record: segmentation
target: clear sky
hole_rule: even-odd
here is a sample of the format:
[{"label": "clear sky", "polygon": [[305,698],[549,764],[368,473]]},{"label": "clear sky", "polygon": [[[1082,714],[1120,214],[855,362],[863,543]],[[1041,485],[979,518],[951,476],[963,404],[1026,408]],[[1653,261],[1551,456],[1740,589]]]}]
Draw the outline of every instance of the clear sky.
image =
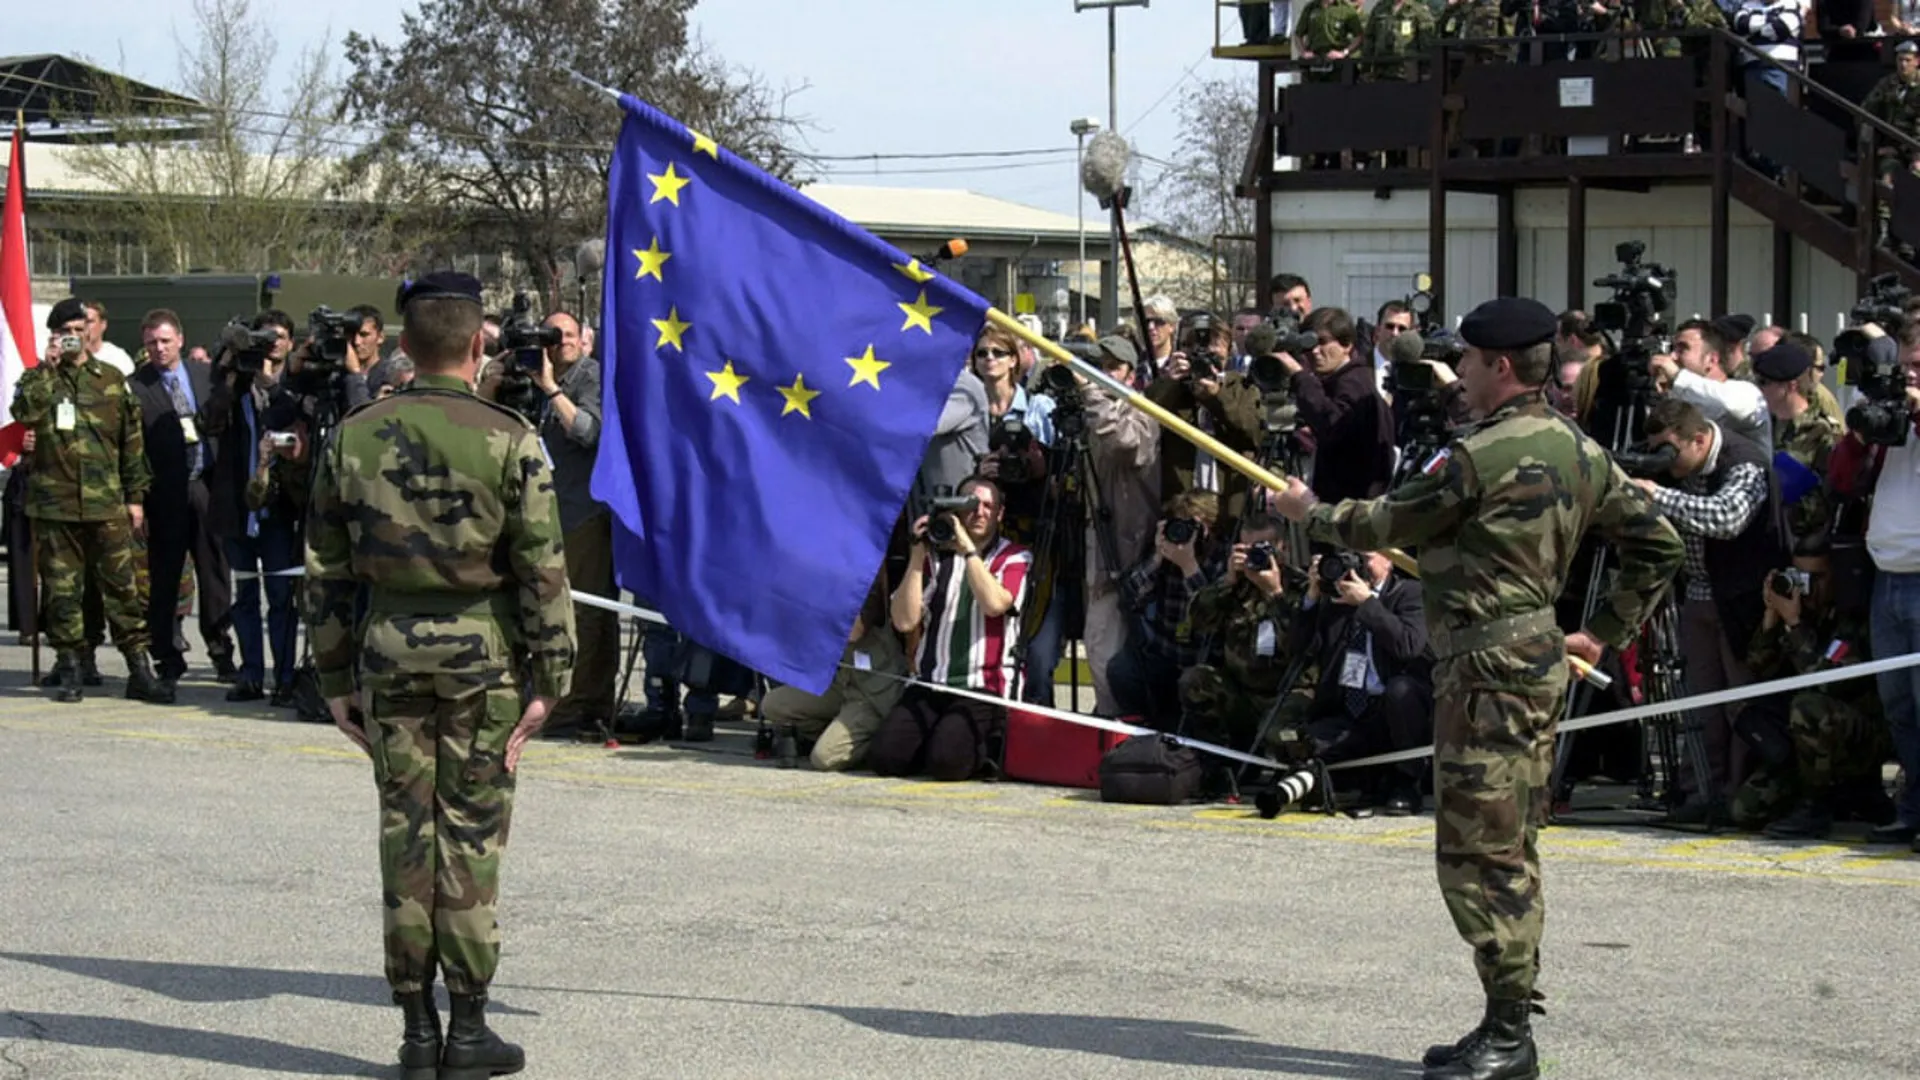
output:
[{"label": "clear sky", "polygon": [[[771,84],[808,87],[792,99],[792,109],[813,121],[804,149],[820,154],[920,153],[1055,148],[1066,151],[1056,157],[926,161],[838,162],[816,168],[817,179],[830,182],[964,188],[1072,214],[1078,187],[1068,123],[1079,115],[1107,119],[1107,17],[1103,11],[1074,12],[1073,0],[701,0],[693,19],[698,32],[728,60],[757,69]],[[1211,60],[1214,20],[1212,0],[1152,0],[1151,7],[1118,9],[1120,131],[1142,152],[1169,159],[1176,141],[1176,101],[1183,85],[1210,74],[1245,73],[1251,62]],[[90,0],[83,13],[57,4],[21,2],[7,16],[6,54],[51,52],[82,56],[161,86],[177,86],[173,30],[191,34],[190,0]],[[390,0],[255,0],[279,36],[283,56],[356,29],[390,41],[397,37],[402,6]],[[1239,39],[1229,10],[1227,40]]]}]

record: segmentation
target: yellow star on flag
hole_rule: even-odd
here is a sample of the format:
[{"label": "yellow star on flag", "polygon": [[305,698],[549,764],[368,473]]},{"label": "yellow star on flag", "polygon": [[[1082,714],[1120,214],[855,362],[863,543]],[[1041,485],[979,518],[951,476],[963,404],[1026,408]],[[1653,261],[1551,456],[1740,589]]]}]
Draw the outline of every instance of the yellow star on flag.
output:
[{"label": "yellow star on flag", "polygon": [[664,320],[658,319],[651,320],[652,324],[660,331],[660,337],[655,348],[663,348],[669,344],[684,352],[683,335],[693,324],[679,321],[676,306],[670,310],[668,318]]},{"label": "yellow star on flag", "polygon": [[729,398],[737,404],[741,403],[739,388],[748,381],[748,377],[736,374],[731,361],[727,360],[722,371],[705,373],[715,386],[709,401],[716,401],[723,397]]},{"label": "yellow star on flag", "polygon": [[849,388],[863,382],[870,384],[876,391],[881,389],[878,377],[881,372],[890,367],[892,363],[877,359],[873,345],[868,345],[862,357],[847,358],[845,362],[853,368],[855,373],[849,384]]},{"label": "yellow star on flag", "polygon": [[891,264],[916,284],[923,284],[934,277],[934,273],[922,267],[917,258],[910,260],[909,264]]},{"label": "yellow star on flag", "polygon": [[704,153],[717,160],[717,144],[714,140],[698,131],[689,128],[688,130],[693,139],[693,148],[696,153]]},{"label": "yellow star on flag", "polygon": [[777,387],[787,402],[780,415],[784,416],[793,412],[799,412],[803,417],[811,419],[809,404],[812,399],[820,395],[820,391],[805,388],[803,374],[797,374],[795,384],[790,387]]},{"label": "yellow star on flag", "polygon": [[647,174],[647,178],[654,183],[654,193],[649,203],[654,203],[664,199],[679,207],[680,190],[691,182],[691,178],[679,176],[676,172],[674,163],[670,162],[665,174]]},{"label": "yellow star on flag", "polygon": [[932,335],[931,319],[942,312],[943,308],[933,306],[928,303],[926,291],[921,289],[916,302],[912,304],[902,303],[897,304],[906,314],[906,321],[903,325],[902,332],[917,326]]},{"label": "yellow star on flag", "polygon": [[650,275],[664,283],[664,279],[661,270],[667,260],[671,258],[671,253],[660,251],[658,237],[656,236],[646,250],[636,249],[632,251],[639,261],[639,268],[636,274],[636,280]]}]

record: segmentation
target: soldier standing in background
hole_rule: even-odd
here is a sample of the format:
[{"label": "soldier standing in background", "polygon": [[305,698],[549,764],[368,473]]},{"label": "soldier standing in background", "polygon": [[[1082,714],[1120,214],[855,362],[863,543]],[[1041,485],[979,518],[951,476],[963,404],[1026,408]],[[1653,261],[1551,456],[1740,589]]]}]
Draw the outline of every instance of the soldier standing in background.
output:
[{"label": "soldier standing in background", "polygon": [[[532,425],[511,410],[481,400],[471,390],[485,350],[480,282],[467,275],[437,272],[404,290],[402,347],[418,371],[411,389],[351,411],[322,455],[308,521],[308,615],[317,677],[338,727],[371,755],[381,808],[381,860],[387,977],[405,1017],[400,1062],[409,1079],[478,1080],[524,1067],[524,1053],[488,1029],[483,1012],[500,953],[495,908],[521,750],[568,688],[574,655],[573,621],[552,475]],[[453,1012],[443,1043],[432,989],[436,964],[446,981]],[[356,656],[364,728],[354,716]],[[365,616],[356,626],[356,601],[365,590]]]},{"label": "soldier standing in background", "polygon": [[37,569],[44,589],[47,637],[57,652],[58,702],[70,703],[82,700],[80,651],[85,645],[82,606],[85,578],[98,579],[113,641],[128,661],[127,698],[147,701],[156,687],[147,653],[148,632],[135,589],[132,536],[144,528],[144,503],[152,480],[144,453],[140,414],[123,376],[85,351],[86,310],[79,299],[68,298],[55,305],[48,317],[53,360],[24,372],[17,386],[11,416],[28,429],[34,442],[24,510],[36,529]]},{"label": "soldier standing in background", "polygon": [[[1865,111],[1909,137],[1920,138],[1920,44],[1906,39],[1895,48],[1896,70],[1883,77],[1872,89],[1861,104]],[[1905,167],[1920,172],[1920,157],[1909,157],[1901,148],[1882,145],[1878,151],[1879,183],[1889,185],[1896,170]],[[1885,245],[1890,239],[1888,231],[1892,200],[1884,195],[1876,203],[1879,242]],[[1902,244],[1903,256],[1911,256],[1911,246]]]},{"label": "soldier standing in background", "polygon": [[[1555,727],[1566,702],[1568,652],[1597,663],[1605,645],[1625,646],[1683,561],[1680,537],[1600,447],[1546,403],[1541,388],[1551,376],[1556,316],[1536,300],[1500,299],[1484,303],[1465,318],[1458,333],[1468,347],[1458,370],[1468,405],[1483,419],[1423,465],[1418,476],[1382,498],[1323,505],[1297,477],[1274,501],[1289,519],[1305,522],[1308,537],[1362,551],[1417,546],[1435,669],[1436,846],[1441,890],[1461,936],[1472,946],[1488,1005],[1480,1026],[1452,1046],[1432,1046],[1424,1059],[1427,1080],[1532,1080],[1539,1072],[1530,1023],[1544,912],[1536,839],[1550,804]],[[1588,530],[1597,531],[1616,550],[1621,568],[1586,629],[1562,639],[1553,611],[1577,548]]]},{"label": "soldier standing in background", "polygon": [[1436,23],[1432,9],[1425,0],[1378,0],[1366,18],[1359,52],[1362,59],[1361,74],[1368,81],[1397,81],[1405,79],[1411,67],[1407,60],[1425,53],[1432,47],[1436,34]]}]

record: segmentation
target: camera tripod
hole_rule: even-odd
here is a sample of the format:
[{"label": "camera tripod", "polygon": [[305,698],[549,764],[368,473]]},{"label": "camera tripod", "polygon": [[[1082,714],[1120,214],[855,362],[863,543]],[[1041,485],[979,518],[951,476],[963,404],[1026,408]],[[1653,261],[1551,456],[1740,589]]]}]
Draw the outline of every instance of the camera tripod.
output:
[{"label": "camera tripod", "polygon": [[[1678,769],[1683,756],[1690,763],[1698,791],[1705,797],[1713,790],[1702,722],[1694,712],[1655,716],[1641,722],[1641,764],[1635,809],[1675,810],[1679,801]],[[1642,693],[1648,702],[1672,701],[1684,696],[1684,660],[1679,648],[1678,604],[1670,592],[1661,599],[1637,638]],[[1642,424],[1649,405],[1650,387],[1630,385],[1626,402],[1614,411],[1609,450],[1617,453],[1631,445]],[[1613,548],[1602,540],[1591,544],[1591,560],[1581,607],[1580,625],[1584,626],[1601,603],[1612,568]],[[1559,735],[1550,785],[1555,805],[1571,800],[1572,782],[1566,779],[1576,734]],[[1565,716],[1570,719],[1584,714],[1592,699],[1592,684],[1576,680],[1569,688]],[[1637,360],[1622,354],[1610,362],[1627,363]],[[1706,823],[1710,829],[1715,823],[1710,815]]]}]

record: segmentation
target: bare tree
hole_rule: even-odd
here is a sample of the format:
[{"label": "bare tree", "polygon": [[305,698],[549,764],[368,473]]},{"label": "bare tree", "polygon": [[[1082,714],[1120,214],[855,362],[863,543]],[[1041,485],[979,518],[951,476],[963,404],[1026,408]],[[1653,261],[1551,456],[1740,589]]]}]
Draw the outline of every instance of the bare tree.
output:
[{"label": "bare tree", "polygon": [[1233,308],[1251,303],[1254,272],[1254,203],[1236,195],[1257,122],[1256,86],[1250,77],[1220,77],[1199,80],[1184,92],[1178,103],[1179,133],[1173,156],[1144,192],[1146,209],[1166,230],[1190,242],[1195,251],[1216,254],[1222,262],[1227,288],[1214,291],[1212,303],[1216,308]]},{"label": "bare tree", "polygon": [[422,0],[419,12],[403,16],[401,39],[393,44],[351,33],[346,40],[351,72],[344,112],[377,131],[377,140],[354,158],[361,175],[394,177],[397,198],[442,209],[448,218],[447,254],[457,250],[504,251],[513,257],[499,276],[531,284],[554,305],[567,267],[579,242],[602,234],[609,166],[621,119],[616,102],[568,74],[573,71],[610,88],[634,93],[778,176],[792,181],[797,163],[786,142],[800,124],[785,111],[788,97],[711,56],[689,33],[688,17],[697,0]]},{"label": "bare tree", "polygon": [[[248,0],[195,0],[192,40],[175,37],[179,58],[179,87],[197,106],[145,98],[126,81],[99,86],[90,110],[105,125],[104,138],[73,147],[68,159],[75,172],[115,195],[94,218],[95,227],[113,229],[144,245],[154,270],[385,272],[392,268],[400,223],[378,179],[348,175],[334,118],[340,91],[323,46],[304,53],[283,67],[270,25]],[[276,80],[286,85],[278,96],[272,89]]]}]

